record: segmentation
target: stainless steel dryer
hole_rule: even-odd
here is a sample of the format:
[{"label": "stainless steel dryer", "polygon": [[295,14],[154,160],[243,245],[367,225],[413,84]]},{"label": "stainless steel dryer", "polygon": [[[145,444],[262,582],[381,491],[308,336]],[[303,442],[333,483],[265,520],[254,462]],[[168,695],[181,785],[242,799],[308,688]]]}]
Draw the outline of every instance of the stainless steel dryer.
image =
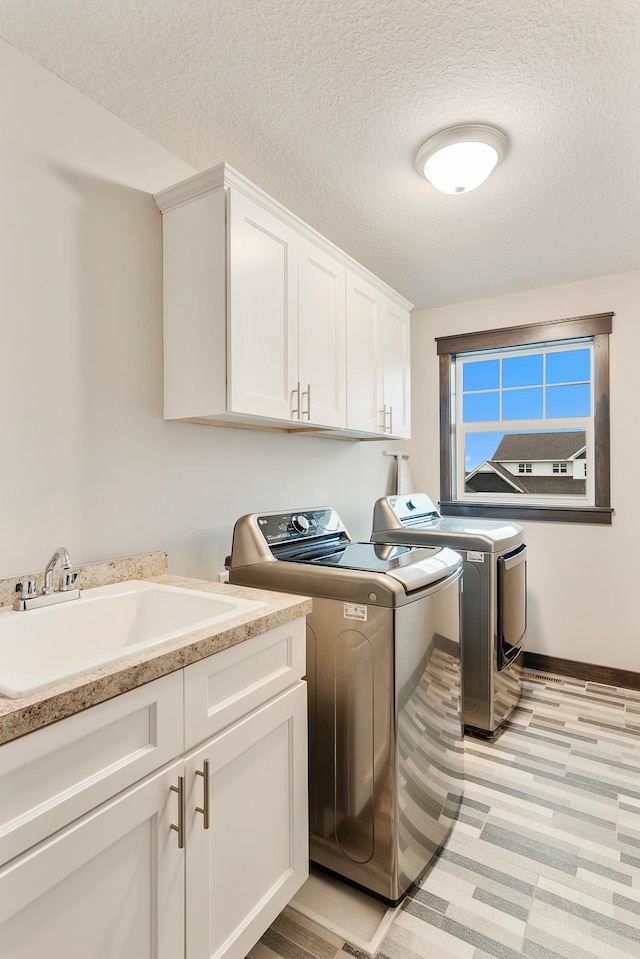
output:
[{"label": "stainless steel dryer", "polygon": [[313,611],[307,620],[307,676],[309,700],[309,763],[310,859],[395,905],[423,872],[445,840],[458,811],[463,785],[460,647],[460,556],[448,548],[421,549],[353,542],[334,509],[322,508],[243,516],[235,525],[228,577],[231,583],[313,596]]},{"label": "stainless steel dryer", "polygon": [[374,505],[372,542],[424,546],[445,546],[460,552],[463,558],[462,662],[463,668],[463,720],[466,731],[491,737],[512,712],[521,694],[523,653],[527,623],[526,549],[522,527],[514,523],[440,516],[430,498],[422,492],[381,498]]}]

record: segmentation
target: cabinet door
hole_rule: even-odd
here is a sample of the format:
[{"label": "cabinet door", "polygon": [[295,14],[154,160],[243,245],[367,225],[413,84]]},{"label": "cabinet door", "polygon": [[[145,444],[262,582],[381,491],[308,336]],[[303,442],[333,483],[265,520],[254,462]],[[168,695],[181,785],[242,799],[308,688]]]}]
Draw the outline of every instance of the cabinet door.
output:
[{"label": "cabinet door", "polygon": [[228,406],[230,411],[286,420],[292,420],[292,392],[297,386],[298,352],[297,331],[298,319],[297,258],[298,236],[289,226],[232,187],[228,192],[228,300],[227,304],[228,358]]},{"label": "cabinet door", "polygon": [[410,438],[410,317],[408,312],[386,298],[383,298],[382,313],[382,342],[381,357],[384,403],[388,414],[387,431],[393,436],[400,438]]},{"label": "cabinet door", "polygon": [[[301,682],[238,722],[186,759],[187,781],[186,938],[188,959],[242,959],[296,892],[308,875],[307,750],[306,684]],[[195,809],[206,806],[204,772],[204,761],[208,761],[209,829],[204,830],[204,816]]]},{"label": "cabinet door", "polygon": [[183,679],[180,672],[176,672],[0,746],[0,865],[10,860],[143,778],[183,752]]},{"label": "cabinet door", "polygon": [[369,283],[350,271],[347,271],[346,305],[347,323],[347,428],[372,433],[385,431],[382,391],[382,380],[379,360],[380,348],[380,329],[382,314],[382,302],[380,293]]},{"label": "cabinet door", "polygon": [[31,959],[48,956],[69,959],[177,959],[184,954],[184,850],[178,850],[176,833],[170,829],[171,821],[177,822],[177,798],[170,788],[183,768],[182,761],[134,787],[0,869],[0,956],[10,959]]},{"label": "cabinet door", "polygon": [[299,248],[299,377],[301,385],[301,418],[314,424],[343,428],[346,424],[346,339],[345,316],[345,267],[333,257],[310,242],[301,238]]}]

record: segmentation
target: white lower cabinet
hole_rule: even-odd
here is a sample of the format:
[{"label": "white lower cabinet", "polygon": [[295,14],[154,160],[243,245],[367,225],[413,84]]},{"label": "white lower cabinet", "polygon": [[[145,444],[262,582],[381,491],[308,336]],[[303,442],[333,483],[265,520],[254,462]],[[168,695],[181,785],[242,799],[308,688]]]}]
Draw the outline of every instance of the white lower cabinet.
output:
[{"label": "white lower cabinet", "polygon": [[[242,959],[296,892],[308,874],[306,719],[306,684],[301,683],[195,751],[186,762],[186,780],[189,785],[186,848],[186,952],[188,959],[212,959],[224,956],[230,959]],[[209,813],[206,825],[204,812],[192,814],[198,806]]]},{"label": "white lower cabinet", "polygon": [[4,867],[0,873],[0,955],[5,959],[34,959],[47,956],[51,959],[175,959],[184,955],[184,851],[179,850],[170,824],[176,813],[176,802],[170,789],[184,763],[179,762],[144,781]]},{"label": "white lower cabinet", "polygon": [[[0,868],[0,958],[7,959],[203,959],[242,959],[308,876],[306,683],[300,679],[304,668],[304,618],[271,631],[142,688],[24,737],[0,748],[0,768],[32,783],[26,817],[5,815],[7,850],[12,831],[20,829],[21,850]],[[135,715],[149,702],[160,716],[165,698],[181,731],[184,711],[176,709],[176,679],[184,676],[187,688],[197,694],[184,704],[192,715],[192,730],[216,729],[215,735],[76,819],[83,793],[73,776],[59,778],[75,786],[56,796],[56,825],[60,824],[67,801],[71,803],[65,826],[42,841],[42,815],[36,816],[37,794],[24,763],[42,763],[38,737],[49,750],[55,745],[61,762],[83,764],[85,751],[95,751],[95,728],[121,730],[122,716]],[[140,736],[141,755],[151,755],[145,739],[155,741],[162,730],[151,717],[147,736]],[[109,770],[133,764],[114,758],[112,749],[104,751]],[[42,807],[51,806],[51,788],[42,781]],[[100,771],[93,768],[87,783],[108,781]],[[232,714],[236,720],[220,729],[219,721]],[[224,675],[234,682],[223,687],[215,679]],[[263,688],[263,701],[256,705],[257,689]],[[124,708],[130,695],[136,711]],[[245,671],[245,690],[239,680],[240,670]],[[248,711],[238,718],[244,701]],[[229,693],[236,704],[230,711]]]}]

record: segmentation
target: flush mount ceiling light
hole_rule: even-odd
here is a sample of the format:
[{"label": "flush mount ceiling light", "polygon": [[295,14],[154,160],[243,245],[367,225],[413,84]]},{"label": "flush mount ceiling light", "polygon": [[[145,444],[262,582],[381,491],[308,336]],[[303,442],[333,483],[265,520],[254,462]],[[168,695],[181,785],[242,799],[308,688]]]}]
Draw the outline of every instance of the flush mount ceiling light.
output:
[{"label": "flush mount ceiling light", "polygon": [[508,138],[500,129],[485,124],[469,123],[454,126],[438,132],[426,140],[417,152],[415,160],[416,170],[440,191],[451,194],[466,193],[480,185],[485,180],[505,155],[508,145]]}]

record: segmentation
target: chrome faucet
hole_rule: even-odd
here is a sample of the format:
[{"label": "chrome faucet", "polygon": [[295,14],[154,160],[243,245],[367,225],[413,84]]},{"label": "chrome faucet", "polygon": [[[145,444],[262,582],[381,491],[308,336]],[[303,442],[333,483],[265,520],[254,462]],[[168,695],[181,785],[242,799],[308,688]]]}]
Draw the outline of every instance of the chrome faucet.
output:
[{"label": "chrome faucet", "polygon": [[45,568],[44,577],[43,595],[50,595],[54,593],[53,584],[53,571],[59,561],[61,565],[61,578],[60,589],[64,590],[69,587],[63,586],[62,579],[63,574],[71,570],[71,563],[67,548],[61,547],[56,549]]},{"label": "chrome faucet", "polygon": [[[18,582],[15,587],[16,596],[13,606],[14,610],[21,611],[72,600],[80,599],[80,590],[74,586],[78,574],[73,571],[68,551],[64,547],[60,547],[55,550],[44,571],[44,584],[42,593],[38,596],[36,580],[32,578],[26,578]],[[53,571],[59,563],[61,568],[59,588],[56,592],[53,586]]]}]

